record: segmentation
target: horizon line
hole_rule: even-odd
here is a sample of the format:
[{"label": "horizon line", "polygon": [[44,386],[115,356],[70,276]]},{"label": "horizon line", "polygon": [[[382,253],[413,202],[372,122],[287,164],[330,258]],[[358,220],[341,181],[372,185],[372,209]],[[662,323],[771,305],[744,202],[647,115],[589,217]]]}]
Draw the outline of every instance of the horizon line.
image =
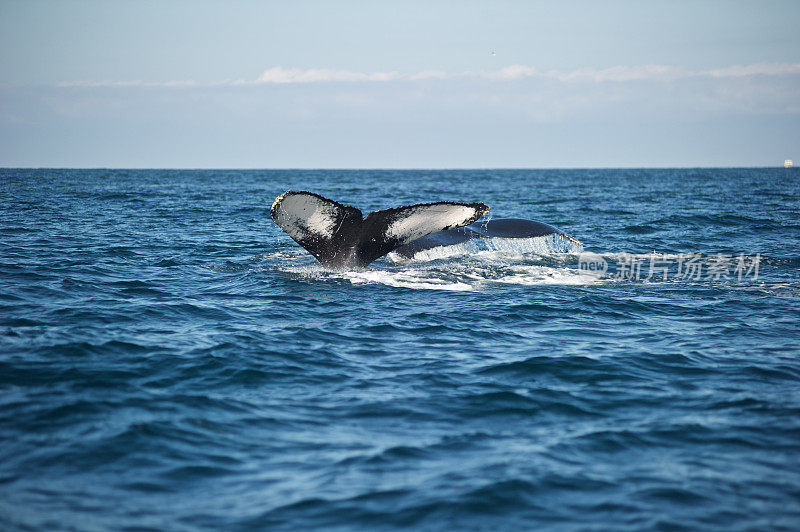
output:
[{"label": "horizon line", "polygon": [[0,170],[173,170],[180,171],[191,170],[214,171],[229,171],[233,170],[248,171],[300,171],[323,170],[378,171],[405,170],[411,171],[432,170],[582,170],[629,170],[633,169],[654,170],[679,169],[767,169],[776,168],[787,169],[782,165],[767,166],[759,165],[728,166],[706,165],[679,165],[677,166],[543,166],[538,167],[530,166],[513,166],[503,167],[499,166],[473,167],[444,166],[440,167],[171,167],[130,167],[98,166],[0,166]]}]

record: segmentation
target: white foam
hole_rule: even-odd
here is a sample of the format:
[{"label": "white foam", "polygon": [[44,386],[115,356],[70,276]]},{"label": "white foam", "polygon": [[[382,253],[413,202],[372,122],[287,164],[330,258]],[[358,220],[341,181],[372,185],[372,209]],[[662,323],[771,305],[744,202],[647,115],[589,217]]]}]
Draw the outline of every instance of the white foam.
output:
[{"label": "white foam", "polygon": [[[534,239],[494,239],[494,248],[470,252],[462,245],[428,250],[425,261],[417,257],[403,265],[395,265],[390,262],[380,261],[367,270],[338,271],[325,269],[302,250],[294,249],[255,256],[252,260],[273,263],[278,270],[311,282],[341,280],[358,286],[369,285],[379,285],[416,290],[438,290],[460,292],[483,290],[504,286],[565,285],[587,285],[609,282],[609,280],[576,268],[577,256],[573,253],[533,253],[528,250],[547,251],[557,248],[555,239],[547,237],[538,237]],[[432,260],[460,254],[469,256],[462,259],[447,261],[436,261]],[[440,252],[451,248],[460,248],[449,255]],[[572,251],[581,248],[571,244]]]},{"label": "white foam", "polygon": [[[379,285],[409,289],[454,291],[461,292],[492,290],[500,287],[561,285],[570,286],[590,286],[634,282],[611,272],[586,270],[580,267],[580,259],[590,253],[559,253],[539,254],[500,250],[482,250],[454,260],[409,261],[399,266],[386,261],[378,261],[369,270],[339,271],[327,270],[304,251],[298,248],[251,256],[250,261],[263,264],[243,268],[252,271],[279,271],[309,283],[346,282],[356,286]],[[800,285],[792,282],[768,283],[748,279],[749,282],[730,281],[725,285],[737,290],[759,291],[784,297],[800,298]],[[612,261],[633,256],[643,260],[649,258],[652,254],[603,253],[590,255]],[[241,271],[238,267],[208,265],[207,268],[217,271]],[[646,283],[680,283],[681,279],[649,279]],[[685,257],[685,254],[656,254],[657,259]]]},{"label": "white foam", "polygon": [[429,289],[452,291],[470,291],[476,288],[468,282],[452,281],[429,273],[432,272],[406,271],[368,270],[361,272],[343,272],[341,275],[355,285],[366,284],[381,284],[389,286],[416,289]]},{"label": "white foam", "polygon": [[[400,269],[395,268],[358,271],[324,272],[325,278],[340,278],[348,281],[355,285],[376,284],[413,289],[457,291],[472,291],[488,289],[493,286],[516,285],[522,286],[545,285],[590,285],[604,283],[609,281],[591,273],[570,267],[529,264],[512,264],[520,256],[512,257],[507,254],[501,255],[494,252],[486,252],[475,256],[466,262],[434,263],[405,266]],[[554,257],[555,262],[575,262],[568,256]]]},{"label": "white foam", "polygon": [[571,268],[557,268],[541,266],[529,266],[515,269],[504,275],[493,280],[493,282],[503,284],[531,286],[532,285],[589,285],[602,283],[607,281],[596,275],[588,272]]}]

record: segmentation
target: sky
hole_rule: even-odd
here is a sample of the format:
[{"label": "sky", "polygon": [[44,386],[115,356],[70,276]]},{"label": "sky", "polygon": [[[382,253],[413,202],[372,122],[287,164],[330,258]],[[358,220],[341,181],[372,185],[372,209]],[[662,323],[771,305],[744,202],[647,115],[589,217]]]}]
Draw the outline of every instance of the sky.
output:
[{"label": "sky", "polygon": [[780,166],[786,158],[800,158],[800,1],[722,1],[346,1],[82,1],[0,0],[0,167],[235,168],[514,168]]}]

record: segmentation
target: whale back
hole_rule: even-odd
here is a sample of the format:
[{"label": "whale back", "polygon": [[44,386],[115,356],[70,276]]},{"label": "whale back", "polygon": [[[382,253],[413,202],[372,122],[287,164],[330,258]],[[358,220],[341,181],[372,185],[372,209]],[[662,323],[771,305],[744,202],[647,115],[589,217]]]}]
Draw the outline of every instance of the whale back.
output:
[{"label": "whale back", "polygon": [[298,192],[289,191],[275,199],[271,209],[271,215],[275,223],[327,268],[363,267],[401,246],[430,234],[471,224],[483,215],[490,207],[482,203],[460,203],[447,201],[410,205],[372,212],[363,219],[360,209],[344,205],[314,193],[302,191]]}]

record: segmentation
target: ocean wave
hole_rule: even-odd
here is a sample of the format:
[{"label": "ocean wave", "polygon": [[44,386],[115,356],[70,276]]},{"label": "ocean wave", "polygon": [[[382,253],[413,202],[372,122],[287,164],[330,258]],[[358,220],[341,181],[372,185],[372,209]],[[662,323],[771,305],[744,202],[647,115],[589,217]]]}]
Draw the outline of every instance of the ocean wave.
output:
[{"label": "ocean wave", "polygon": [[[0,481],[0,530],[280,530],[442,529],[793,530],[800,519],[798,509],[800,418],[797,309],[800,290],[797,212],[798,182],[781,169],[518,171],[238,171],[0,170],[5,213],[0,225]],[[482,200],[503,214],[548,220],[587,239],[586,249],[526,246],[485,249],[458,247],[402,263],[380,258],[369,270],[329,271],[269,221],[268,205],[277,194],[300,185],[367,209],[441,198]],[[719,253],[761,260],[758,278],[678,278],[675,262],[687,256],[710,262]],[[651,261],[669,264],[665,275],[631,277],[628,265]]]}]

